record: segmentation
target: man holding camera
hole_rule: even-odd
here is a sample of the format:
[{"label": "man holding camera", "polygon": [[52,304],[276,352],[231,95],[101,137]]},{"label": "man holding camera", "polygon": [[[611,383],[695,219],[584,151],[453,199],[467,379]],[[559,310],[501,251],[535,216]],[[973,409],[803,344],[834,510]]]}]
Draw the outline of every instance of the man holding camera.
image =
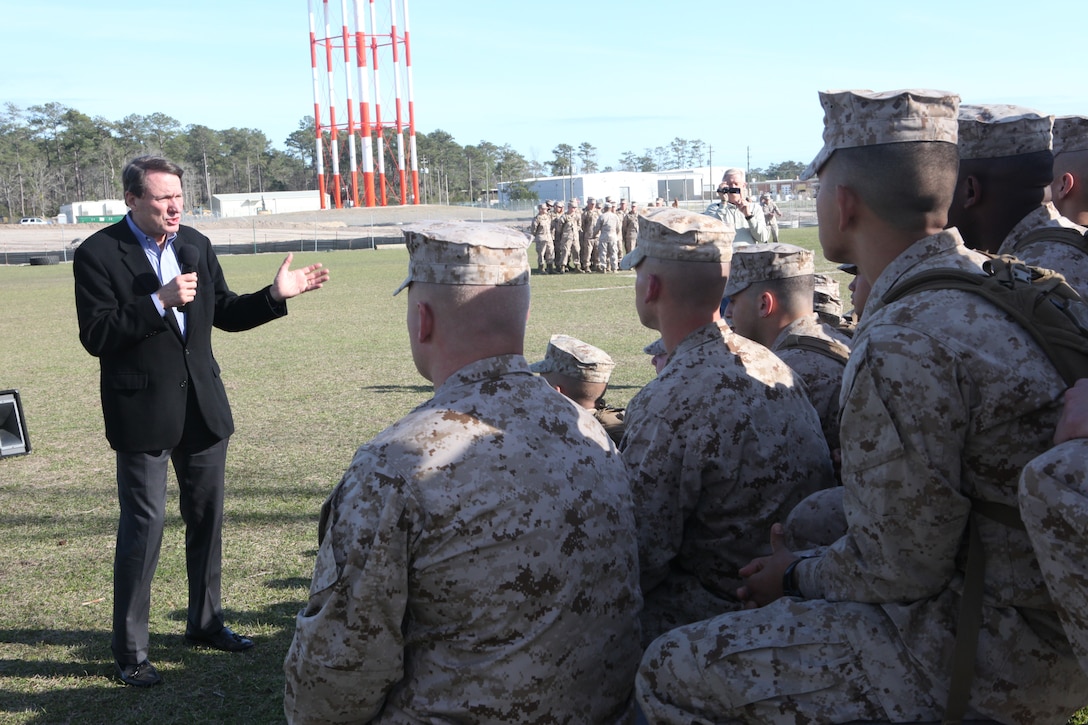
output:
[{"label": "man holding camera", "polygon": [[765,221],[762,208],[748,197],[744,171],[737,168],[726,169],[717,191],[720,201],[709,205],[704,213],[719,219],[736,231],[734,246],[756,243],[766,243],[770,241],[770,233]]}]

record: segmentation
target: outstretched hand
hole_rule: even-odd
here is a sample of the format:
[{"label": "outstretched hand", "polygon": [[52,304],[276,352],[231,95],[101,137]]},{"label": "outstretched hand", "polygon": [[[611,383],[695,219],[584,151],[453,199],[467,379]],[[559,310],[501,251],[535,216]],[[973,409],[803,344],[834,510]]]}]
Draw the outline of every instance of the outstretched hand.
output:
[{"label": "outstretched hand", "polygon": [[772,524],[770,540],[772,552],[770,556],[756,558],[739,570],[740,575],[745,581],[745,585],[737,589],[737,596],[743,602],[746,610],[764,606],[783,596],[783,575],[788,566],[797,558],[786,546],[784,526],[780,523]]},{"label": "outstretched hand", "polygon": [[271,296],[278,302],[321,288],[329,279],[329,271],[320,263],[313,264],[301,269],[293,270],[288,269],[293,259],[293,253],[289,253],[281,265],[271,286]]}]

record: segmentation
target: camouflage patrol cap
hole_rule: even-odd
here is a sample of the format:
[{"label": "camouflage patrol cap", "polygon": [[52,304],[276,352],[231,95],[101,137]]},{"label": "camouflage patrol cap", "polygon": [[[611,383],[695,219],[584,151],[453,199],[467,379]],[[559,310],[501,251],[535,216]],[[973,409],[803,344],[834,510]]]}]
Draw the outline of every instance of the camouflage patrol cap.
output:
[{"label": "camouflage patrol cap", "polygon": [[960,105],[959,114],[959,156],[961,160],[988,159],[1032,153],[1051,149],[1053,116],[1043,115],[1026,107],[1004,104],[974,105]]},{"label": "camouflage patrol cap", "polygon": [[1053,125],[1053,152],[1055,156],[1064,152],[1088,151],[1088,117],[1082,116],[1069,115],[1055,117]]},{"label": "camouflage patrol cap", "polygon": [[543,360],[529,365],[532,371],[538,373],[557,373],[589,383],[607,383],[615,364],[611,357],[601,349],[567,335],[557,334],[551,337]]},{"label": "camouflage patrol cap", "polygon": [[814,311],[837,316],[842,316],[843,308],[838,281],[826,274],[818,273],[814,275]]},{"label": "camouflage patrol cap", "polygon": [[836,149],[840,149],[908,142],[929,141],[956,143],[958,130],[956,116],[959,99],[957,95],[942,91],[918,89],[875,92],[867,90],[838,90],[818,93],[824,112],[824,145],[812,162],[801,175],[802,180],[814,177]]},{"label": "camouflage patrol cap", "polygon": [[406,225],[402,229],[410,256],[408,277],[393,294],[397,294],[413,282],[454,285],[513,286],[529,284],[528,239],[523,233],[508,227],[480,222],[454,221],[435,221]]},{"label": "camouflage patrol cap", "polygon": [[665,355],[667,352],[663,339],[659,338],[658,339],[644,347],[643,352],[648,355],[652,356]]},{"label": "camouflage patrol cap", "polygon": [[737,250],[733,257],[729,276],[723,296],[731,296],[746,290],[752,283],[775,279],[781,279],[814,274],[813,252],[791,244],[768,244],[746,246]]},{"label": "camouflage patrol cap", "polygon": [[732,243],[736,231],[715,217],[669,207],[651,209],[641,219],[635,248],[620,261],[620,269],[633,269],[647,257],[667,260],[701,262],[729,262],[732,256]]}]

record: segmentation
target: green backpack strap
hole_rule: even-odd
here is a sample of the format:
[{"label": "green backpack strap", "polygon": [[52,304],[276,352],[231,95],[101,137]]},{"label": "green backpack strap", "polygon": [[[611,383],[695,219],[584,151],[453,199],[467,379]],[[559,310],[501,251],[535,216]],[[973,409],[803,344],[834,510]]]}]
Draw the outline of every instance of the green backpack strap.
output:
[{"label": "green backpack strap", "polygon": [[976,293],[993,303],[1013,318],[1039,345],[1068,385],[1073,385],[1077,379],[1088,377],[1088,305],[1060,274],[1051,270],[1029,266],[1011,255],[992,255],[983,265],[984,274],[949,268],[929,270],[896,284],[882,297],[885,304],[922,290],[957,289]]},{"label": "green backpack strap", "polygon": [[792,349],[803,350],[818,353],[845,365],[849,359],[850,348],[838,340],[803,335],[789,334],[778,349],[783,350]]},{"label": "green backpack strap", "polygon": [[1073,228],[1065,227],[1043,227],[1031,231],[1016,243],[1011,250],[1014,255],[1024,247],[1039,241],[1067,244],[1076,248],[1088,255],[1088,232],[1083,233]]},{"label": "green backpack strap", "polygon": [[[958,613],[956,637],[954,647],[950,686],[942,725],[951,725],[962,722],[969,702],[971,685],[974,675],[978,641],[982,622],[985,564],[985,558],[975,517],[969,515],[968,528],[968,546],[963,589]],[[972,511],[1011,528],[1025,530],[1018,508],[990,501],[983,501],[971,498]]]}]

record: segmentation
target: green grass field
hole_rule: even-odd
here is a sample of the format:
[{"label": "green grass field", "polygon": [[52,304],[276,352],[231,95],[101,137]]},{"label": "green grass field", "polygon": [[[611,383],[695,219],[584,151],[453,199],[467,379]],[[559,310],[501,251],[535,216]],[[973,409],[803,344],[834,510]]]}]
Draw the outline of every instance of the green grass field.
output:
[{"label": "green grass field", "polygon": [[[70,266],[0,267],[0,389],[19,388],[34,450],[27,456],[0,459],[0,723],[282,723],[282,661],[293,633],[293,618],[306,598],[315,548],[318,509],[359,446],[430,395],[431,387],[413,368],[404,327],[406,297],[390,295],[406,274],[407,256],[403,248],[296,256],[296,265],[322,260],[334,275],[326,289],[291,302],[289,317],[245,333],[216,333],[215,346],[238,426],[228,455],[223,602],[229,625],[257,641],[256,649],[238,656],[184,645],[186,593],[182,530],[173,486],[161,559],[153,589],[150,656],[166,681],[145,692],[118,684],[109,647],[113,549],[117,511],[113,457],[104,438],[99,407],[97,362],[78,344]],[[535,276],[526,357],[541,359],[551,333],[570,333],[607,350],[617,361],[609,403],[624,405],[654,373],[641,349],[658,335],[640,326],[633,307],[633,274]],[[281,259],[277,255],[223,257],[221,261],[233,290],[246,293],[269,283]],[[815,228],[782,231],[784,240],[818,250]]]}]

